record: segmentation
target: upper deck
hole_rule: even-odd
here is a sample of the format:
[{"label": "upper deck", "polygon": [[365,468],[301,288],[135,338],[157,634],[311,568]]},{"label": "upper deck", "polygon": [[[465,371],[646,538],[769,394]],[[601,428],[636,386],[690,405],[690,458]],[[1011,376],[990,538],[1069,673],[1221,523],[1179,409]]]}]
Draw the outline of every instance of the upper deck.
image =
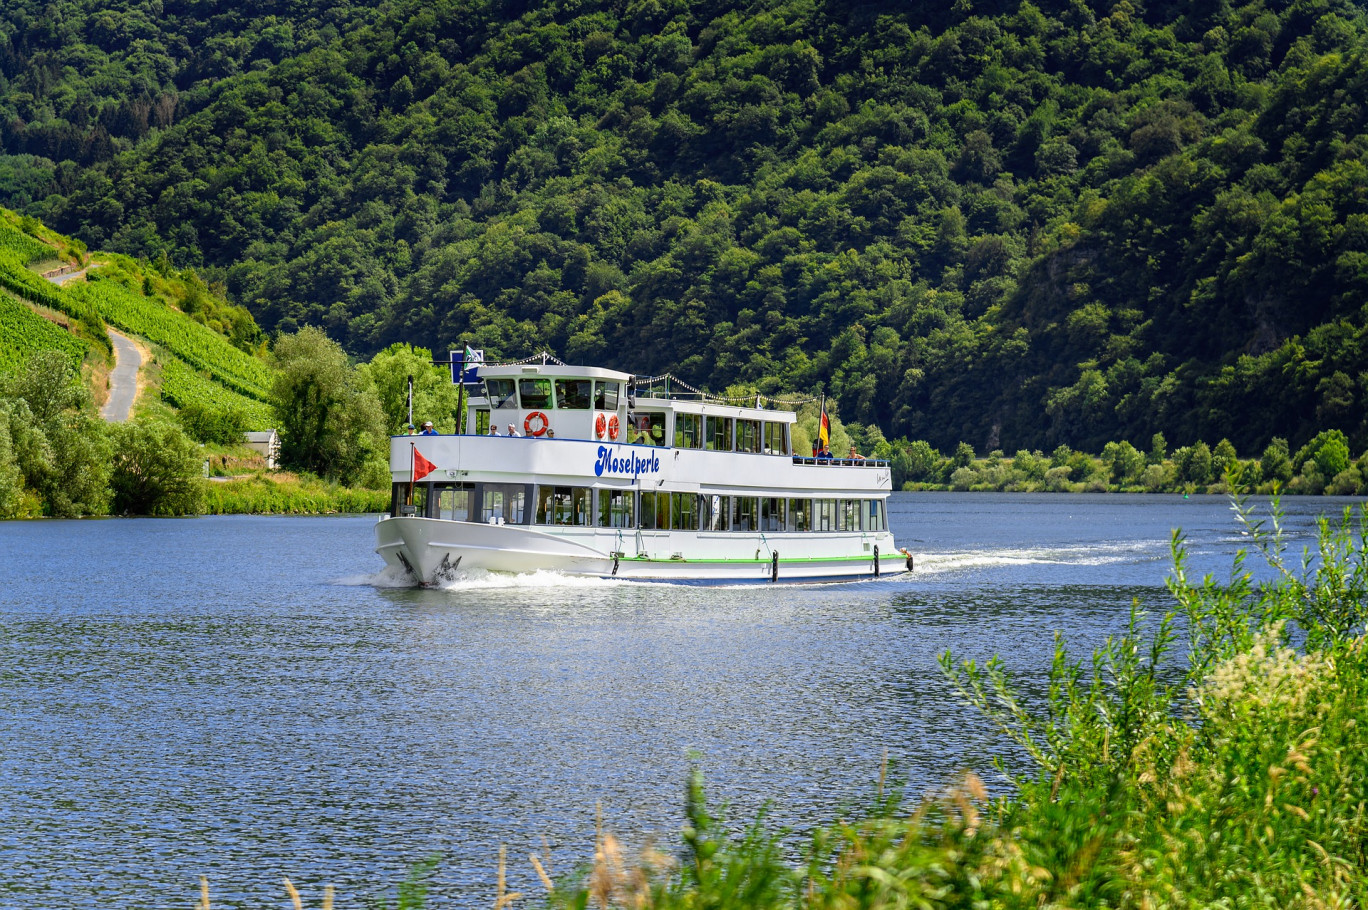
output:
[{"label": "upper deck", "polygon": [[529,480],[536,483],[588,483],[599,486],[649,485],[678,490],[737,488],[783,491],[845,490],[866,493],[889,489],[889,464],[871,459],[818,459],[792,451],[795,412],[714,400],[638,381],[631,374],[600,368],[551,364],[517,364],[479,367],[480,391],[469,398],[464,435],[392,438],[391,467],[395,482],[408,481],[413,455],[409,442],[445,476],[496,481]]}]

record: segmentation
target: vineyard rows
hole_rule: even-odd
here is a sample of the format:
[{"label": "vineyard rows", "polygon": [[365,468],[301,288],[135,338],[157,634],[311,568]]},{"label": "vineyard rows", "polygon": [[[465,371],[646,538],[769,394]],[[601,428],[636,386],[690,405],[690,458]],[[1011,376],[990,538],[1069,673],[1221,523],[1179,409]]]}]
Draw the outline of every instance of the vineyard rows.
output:
[{"label": "vineyard rows", "polygon": [[0,223],[0,249],[10,250],[22,257],[24,265],[42,260],[55,258],[57,254],[53,248],[37,240],[6,224]]},{"label": "vineyard rows", "polygon": [[30,308],[5,294],[0,294],[0,373],[8,372],[21,365],[34,353],[49,350],[57,350],[69,355],[74,363],[79,364],[84,357],[85,347],[80,341],[64,330],[33,312]]},{"label": "vineyard rows", "polygon": [[258,359],[235,347],[221,335],[157,301],[138,294],[114,282],[96,280],[75,286],[66,293],[77,300],[94,306],[108,323],[160,345],[196,369],[210,374],[216,381],[242,395],[262,401],[268,397],[272,380],[268,368]]},{"label": "vineyard rows", "polygon": [[248,430],[262,430],[273,426],[272,411],[268,405],[238,394],[207,378],[175,357],[167,357],[162,368],[161,396],[178,409],[197,405],[209,411],[239,411],[246,416]]}]

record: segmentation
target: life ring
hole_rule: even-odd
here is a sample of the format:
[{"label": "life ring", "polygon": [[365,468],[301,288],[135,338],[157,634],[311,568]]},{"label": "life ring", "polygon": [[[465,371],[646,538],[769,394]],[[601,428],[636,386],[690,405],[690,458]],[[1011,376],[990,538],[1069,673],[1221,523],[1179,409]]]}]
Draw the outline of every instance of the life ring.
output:
[{"label": "life ring", "polygon": [[[526,416],[524,423],[525,433],[529,436],[538,437],[543,436],[549,427],[549,419],[545,413],[538,411],[533,411]],[[532,423],[535,417],[539,422],[537,429],[533,430]]]},{"label": "life ring", "polygon": [[619,418],[615,415],[614,415],[608,419],[608,433],[610,439],[616,441],[619,435],[620,429]]},{"label": "life ring", "polygon": [[605,435],[607,423],[605,416],[601,413],[596,416],[595,427],[597,438],[602,439]]}]

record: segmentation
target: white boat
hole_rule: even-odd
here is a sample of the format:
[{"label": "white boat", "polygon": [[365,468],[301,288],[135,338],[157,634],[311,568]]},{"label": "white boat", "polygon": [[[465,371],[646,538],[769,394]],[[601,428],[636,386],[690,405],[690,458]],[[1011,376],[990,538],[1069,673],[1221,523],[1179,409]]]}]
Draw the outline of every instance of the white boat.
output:
[{"label": "white boat", "polygon": [[568,575],[671,582],[744,583],[855,580],[905,571],[908,557],[896,548],[886,520],[891,468],[883,461],[805,457],[792,453],[793,413],[679,395],[640,383],[630,374],[592,367],[523,364],[479,367],[480,392],[469,400],[464,434],[401,436],[391,438],[392,508],[376,525],[377,553],[425,586],[452,581],[472,570],[506,573],[558,572]]}]

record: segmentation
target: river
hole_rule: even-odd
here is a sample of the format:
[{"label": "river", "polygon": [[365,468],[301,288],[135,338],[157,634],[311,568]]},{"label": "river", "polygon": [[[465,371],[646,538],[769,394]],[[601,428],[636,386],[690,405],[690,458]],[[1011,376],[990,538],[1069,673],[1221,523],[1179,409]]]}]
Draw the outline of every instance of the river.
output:
[{"label": "river", "polygon": [[[189,907],[205,874],[217,907],[284,906],[280,877],[288,875],[317,907],[322,882],[337,885],[340,909],[390,894],[413,862],[437,854],[433,907],[492,905],[499,844],[508,845],[512,889],[540,891],[526,854],[548,850],[553,874],[564,873],[591,856],[596,814],[626,842],[676,845],[688,768],[701,767],[711,796],[743,822],[769,801],[773,823],[800,829],[835,817],[872,794],[884,754],[914,793],[930,790],[970,767],[1001,788],[990,762],[1004,745],[979,716],[959,704],[936,664],[944,650],[981,660],[999,652],[1029,688],[1040,681],[1059,629],[1079,656],[1124,626],[1132,598],[1154,611],[1166,609],[1170,531],[1184,528],[1194,570],[1223,574],[1244,538],[1221,497],[897,494],[888,511],[897,540],[917,555],[915,574],[855,585],[700,588],[533,577],[468,579],[443,590],[388,587],[372,548],[372,517],[233,517],[0,523],[0,906]],[[1319,513],[1339,514],[1348,500],[1285,499],[1290,535],[1306,543]]]}]

